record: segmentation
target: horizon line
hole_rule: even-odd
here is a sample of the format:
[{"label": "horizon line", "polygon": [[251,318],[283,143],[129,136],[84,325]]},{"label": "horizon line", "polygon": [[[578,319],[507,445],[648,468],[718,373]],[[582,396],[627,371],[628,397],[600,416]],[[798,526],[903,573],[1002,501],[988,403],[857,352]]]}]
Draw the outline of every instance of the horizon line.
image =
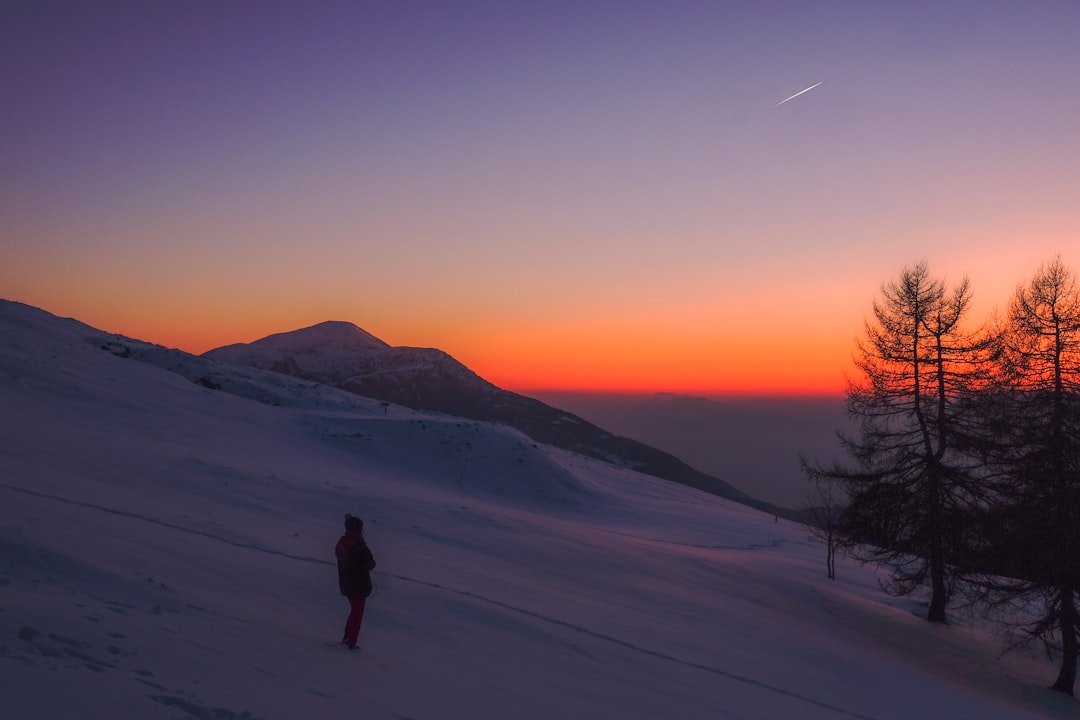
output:
[{"label": "horizon line", "polygon": [[540,393],[584,395],[625,395],[648,396],[668,395],[682,397],[703,397],[707,398],[722,397],[757,398],[843,398],[846,394],[844,390],[808,389],[803,390],[787,389],[765,389],[761,388],[745,389],[631,389],[592,388],[572,387],[568,388],[540,387],[525,388],[515,387],[501,387],[505,390],[527,396],[531,393]]}]

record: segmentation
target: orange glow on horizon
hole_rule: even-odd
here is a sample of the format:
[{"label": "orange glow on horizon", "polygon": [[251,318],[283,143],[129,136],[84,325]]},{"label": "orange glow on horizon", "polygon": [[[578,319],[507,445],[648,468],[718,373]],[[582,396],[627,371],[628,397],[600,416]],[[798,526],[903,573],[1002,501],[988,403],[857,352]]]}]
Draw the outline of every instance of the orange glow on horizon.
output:
[{"label": "orange glow on horizon", "polygon": [[[444,350],[479,376],[501,388],[526,394],[531,390],[613,393],[644,393],[667,392],[706,395],[839,395],[844,389],[843,373],[850,363],[850,333],[840,333],[841,342],[822,342],[822,338],[788,338],[754,337],[743,330],[725,340],[714,335],[698,333],[692,321],[682,326],[669,322],[664,340],[642,341],[638,323],[606,324],[596,318],[567,327],[550,324],[527,329],[469,328],[455,332],[445,329],[431,341],[411,342],[385,336],[373,328],[355,324],[393,345],[435,347]],[[250,342],[270,335],[302,328],[330,319],[345,319],[341,314],[300,311],[291,314],[271,312],[243,319],[221,312],[214,323],[200,320],[212,316],[208,307],[193,314],[200,322],[191,322],[192,314],[160,313],[151,318],[106,311],[74,318],[102,330],[196,354],[229,344]],[[797,360],[790,358],[790,345],[802,345]]]},{"label": "orange glow on horizon", "polygon": [[[627,393],[672,392],[693,394],[788,395],[839,395],[845,390],[844,373],[850,364],[851,333],[843,330],[825,334],[819,327],[811,332],[790,330],[785,334],[759,333],[747,328],[735,327],[723,334],[700,329],[711,325],[696,323],[692,317],[681,323],[665,317],[665,323],[640,322],[626,323],[583,322],[573,326],[537,328],[499,336],[496,346],[487,345],[481,354],[473,346],[454,355],[476,373],[498,386],[509,389]],[[662,338],[642,338],[641,327],[666,329]]]},{"label": "orange glow on horizon", "polygon": [[556,391],[625,394],[668,392],[697,395],[734,395],[755,396],[778,395],[835,396],[843,394],[845,386],[841,370],[834,365],[810,368],[762,368],[756,373],[746,369],[729,368],[728,372],[703,369],[691,372],[685,369],[667,372],[661,370],[645,375],[638,374],[633,366],[612,367],[605,372],[597,368],[568,363],[548,366],[542,370],[519,367],[501,367],[469,366],[472,370],[485,379],[502,388],[526,394],[530,391]]}]

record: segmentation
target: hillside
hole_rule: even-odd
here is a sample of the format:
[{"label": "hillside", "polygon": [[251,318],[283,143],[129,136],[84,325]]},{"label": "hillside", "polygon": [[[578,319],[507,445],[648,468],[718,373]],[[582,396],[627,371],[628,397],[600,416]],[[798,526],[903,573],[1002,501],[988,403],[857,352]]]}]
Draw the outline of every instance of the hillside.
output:
[{"label": "hillside", "polygon": [[[1000,655],[1000,640],[962,618],[947,628],[920,621],[918,604],[882,595],[874,571],[841,563],[837,582],[824,579],[822,551],[798,527],[723,498],[535,442],[507,426],[401,409],[385,416],[379,402],[283,376],[187,357],[0,300],[0,667],[0,717],[27,718],[240,720],[361,717],[374,720],[516,718],[896,720],[974,718],[997,720],[1076,717],[1078,703],[1044,689],[1055,668],[1039,656]],[[344,511],[361,514],[379,565],[357,653],[336,645],[347,608],[337,591],[332,553]]]},{"label": "hillside", "polygon": [[325,384],[365,396],[419,410],[429,410],[482,421],[498,422],[520,430],[532,439],[716,494],[786,518],[800,519],[800,512],[757,500],[724,481],[693,468],[675,456],[641,442],[614,434],[573,414],[531,398],[499,388],[480,377],[443,351],[430,348],[393,347],[350,323],[332,321],[290,332],[272,335],[252,343],[231,345],[205,352],[203,358],[283,373]]}]

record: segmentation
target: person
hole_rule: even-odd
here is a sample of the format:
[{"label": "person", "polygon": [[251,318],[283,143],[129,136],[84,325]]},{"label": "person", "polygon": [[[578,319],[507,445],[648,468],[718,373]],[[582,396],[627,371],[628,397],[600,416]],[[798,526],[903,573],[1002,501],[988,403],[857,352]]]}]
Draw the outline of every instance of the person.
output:
[{"label": "person", "polygon": [[334,547],[337,560],[340,592],[349,600],[350,609],[341,643],[355,650],[367,598],[371,595],[373,589],[370,572],[376,566],[376,562],[363,536],[363,523],[361,518],[346,513],[345,520],[345,532]]}]

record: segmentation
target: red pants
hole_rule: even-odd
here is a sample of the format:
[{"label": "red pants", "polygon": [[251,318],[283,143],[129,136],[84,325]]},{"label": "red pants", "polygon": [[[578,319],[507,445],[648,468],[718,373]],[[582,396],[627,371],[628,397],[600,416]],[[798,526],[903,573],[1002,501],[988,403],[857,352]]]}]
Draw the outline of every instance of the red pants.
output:
[{"label": "red pants", "polygon": [[351,609],[346,622],[344,634],[344,639],[349,647],[355,647],[357,640],[364,612],[366,597],[359,595],[348,596]]}]

